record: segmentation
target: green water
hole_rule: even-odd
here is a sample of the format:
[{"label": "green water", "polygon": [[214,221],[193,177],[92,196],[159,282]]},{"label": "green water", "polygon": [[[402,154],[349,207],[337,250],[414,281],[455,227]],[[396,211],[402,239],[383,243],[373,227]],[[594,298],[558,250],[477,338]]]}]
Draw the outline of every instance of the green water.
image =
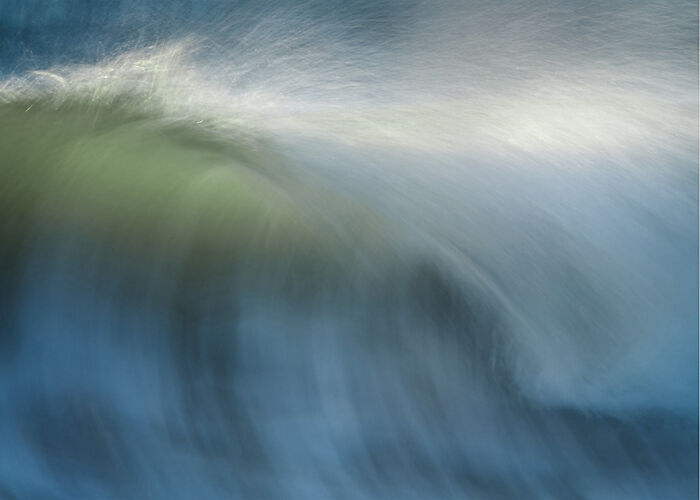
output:
[{"label": "green water", "polygon": [[60,100],[40,96],[32,99],[0,103],[0,149],[4,155],[0,175],[3,192],[0,226],[7,242],[19,243],[31,232],[70,234],[104,248],[112,248],[131,259],[147,263],[186,256],[202,265],[215,259],[221,263],[246,262],[248,266],[284,266],[291,258],[308,279],[313,276],[308,270],[323,268],[323,274],[341,273],[358,249],[380,255],[387,243],[386,225],[377,215],[316,183],[300,181],[292,175],[287,159],[266,140],[212,129],[194,119],[175,120],[153,110],[142,111],[151,103],[137,96],[121,96],[101,102],[85,97]]}]

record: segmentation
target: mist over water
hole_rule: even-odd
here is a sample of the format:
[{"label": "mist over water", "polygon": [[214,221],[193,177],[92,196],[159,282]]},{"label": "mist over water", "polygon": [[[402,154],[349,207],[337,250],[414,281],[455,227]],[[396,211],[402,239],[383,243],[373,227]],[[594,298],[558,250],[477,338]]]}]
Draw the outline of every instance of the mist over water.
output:
[{"label": "mist over water", "polygon": [[694,2],[304,2],[0,0],[0,499],[466,499],[695,499],[698,495],[698,8]]}]

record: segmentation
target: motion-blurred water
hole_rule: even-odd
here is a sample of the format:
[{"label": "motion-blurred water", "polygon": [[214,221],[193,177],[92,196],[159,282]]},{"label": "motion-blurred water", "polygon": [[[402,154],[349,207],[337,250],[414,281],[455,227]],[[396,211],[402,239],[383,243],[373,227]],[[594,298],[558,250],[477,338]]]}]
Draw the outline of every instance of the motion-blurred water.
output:
[{"label": "motion-blurred water", "polygon": [[0,0],[0,499],[305,499],[693,499],[698,497],[698,13],[696,2],[500,2],[380,2]]}]

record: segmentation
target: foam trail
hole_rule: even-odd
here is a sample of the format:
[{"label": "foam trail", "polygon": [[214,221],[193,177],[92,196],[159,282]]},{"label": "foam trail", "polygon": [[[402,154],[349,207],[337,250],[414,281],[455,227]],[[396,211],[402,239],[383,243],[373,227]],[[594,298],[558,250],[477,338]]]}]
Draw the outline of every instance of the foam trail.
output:
[{"label": "foam trail", "polygon": [[173,2],[26,0],[0,3],[0,498],[14,499],[349,499],[685,499],[698,497],[698,38],[697,5],[689,2],[283,2]]}]

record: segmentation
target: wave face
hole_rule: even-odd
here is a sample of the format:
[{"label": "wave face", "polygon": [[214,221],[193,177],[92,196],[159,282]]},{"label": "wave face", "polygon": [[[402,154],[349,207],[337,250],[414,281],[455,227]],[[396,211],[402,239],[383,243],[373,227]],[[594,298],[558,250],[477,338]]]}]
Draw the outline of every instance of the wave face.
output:
[{"label": "wave face", "polygon": [[0,9],[0,499],[689,499],[698,497],[698,4],[682,2],[250,2],[5,0]]}]

